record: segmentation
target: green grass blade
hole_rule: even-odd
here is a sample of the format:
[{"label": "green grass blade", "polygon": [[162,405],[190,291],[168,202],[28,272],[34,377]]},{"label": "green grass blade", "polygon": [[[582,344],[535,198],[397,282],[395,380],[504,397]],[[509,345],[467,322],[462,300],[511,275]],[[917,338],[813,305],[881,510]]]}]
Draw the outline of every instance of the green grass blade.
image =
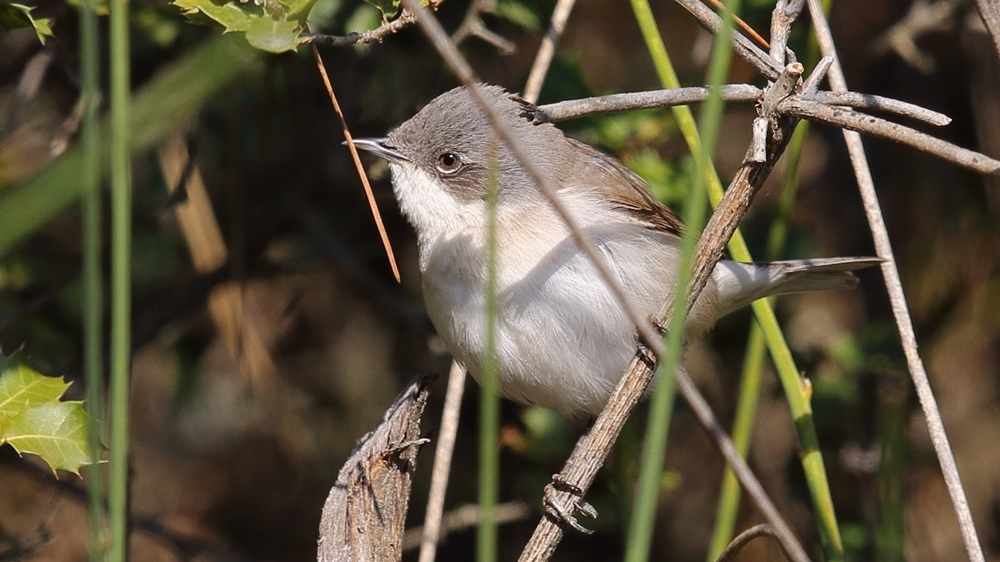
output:
[{"label": "green grass blade", "polygon": [[[83,336],[84,372],[89,420],[89,453],[91,459],[99,459],[103,454],[102,436],[104,372],[102,345],[104,299],[102,285],[100,236],[102,219],[100,183],[101,179],[100,142],[97,111],[100,97],[99,84],[99,47],[98,26],[94,0],[84,0],[80,8],[81,97],[84,109],[81,131],[81,148],[83,168],[81,179],[83,193]],[[93,562],[100,562],[106,559],[107,543],[107,515],[104,509],[104,490],[101,465],[96,463],[88,471],[87,487],[89,500],[90,528],[88,547],[89,558]]]},{"label": "green grass blade", "polygon": [[110,559],[115,562],[127,560],[128,532],[128,408],[131,349],[130,342],[131,316],[131,203],[129,117],[130,88],[129,31],[129,11],[128,0],[110,0],[110,49],[111,147],[110,162],[112,202],[110,390],[111,442],[109,457],[109,505],[111,542]]},{"label": "green grass blade", "polygon": [[[689,284],[693,270],[697,239],[706,219],[705,190],[706,171],[712,167],[710,156],[716,143],[724,105],[717,87],[702,108],[702,124],[701,135],[705,149],[695,156],[696,173],[687,199],[684,218],[689,228],[683,236],[681,259],[676,286],[675,305],[672,309],[665,356],[660,359],[659,376],[644,444],[644,451],[625,559],[631,562],[640,562],[648,559],[655,521],[656,507],[674,398],[672,374],[680,363],[684,336],[684,320]],[[656,27],[648,0],[632,0],[632,6],[648,49],[660,68],[667,59],[665,46]],[[724,30],[716,36],[709,68],[709,83],[714,86],[720,86],[728,73],[731,60],[731,50],[728,45],[731,31],[731,21],[724,23]],[[738,0],[731,0],[730,10],[738,10]]]},{"label": "green grass blade", "polygon": [[[843,548],[834,510],[827,477],[818,445],[808,393],[804,387],[772,308],[766,300],[758,300],[752,306],[755,316],[763,330],[766,343],[774,361],[792,413],[801,452],[800,458],[816,513],[817,525],[826,558],[830,562],[843,560]],[[656,25],[639,26],[649,48],[658,75],[664,88],[678,88],[680,84],[666,49],[661,47],[663,42]],[[672,108],[676,122],[693,156],[697,159],[704,149],[690,108],[685,105]],[[704,172],[709,200],[714,208],[723,198],[723,188],[716,170],[710,165]],[[727,247],[733,258],[740,261],[753,261],[741,232],[737,229]]]},{"label": "green grass blade", "polygon": [[485,283],[486,305],[486,348],[484,356],[480,383],[481,387],[479,456],[480,471],[478,484],[479,504],[479,521],[477,533],[477,562],[493,562],[497,559],[498,533],[495,511],[499,489],[499,368],[496,347],[498,312],[497,293],[497,239],[498,165],[494,148],[488,161],[486,182],[487,195],[486,268]]},{"label": "green grass blade", "polygon": [[[749,450],[750,440],[757,407],[766,352],[766,344],[760,326],[754,322],[751,327],[741,377],[739,397],[734,417],[732,435],[736,450],[746,459]],[[786,151],[788,166],[783,180],[779,207],[769,233],[766,258],[771,260],[780,258],[786,241],[788,220],[797,190],[797,171],[809,128],[807,122],[802,122],[795,131]],[[706,561],[716,561],[734,536],[741,495],[741,489],[734,473],[728,466],[724,472],[713,533]]]}]

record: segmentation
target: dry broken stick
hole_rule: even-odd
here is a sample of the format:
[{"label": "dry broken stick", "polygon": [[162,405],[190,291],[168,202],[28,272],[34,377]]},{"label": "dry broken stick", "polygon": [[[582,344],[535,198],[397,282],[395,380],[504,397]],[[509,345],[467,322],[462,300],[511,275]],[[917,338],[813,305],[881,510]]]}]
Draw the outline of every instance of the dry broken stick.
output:
[{"label": "dry broken stick", "polygon": [[346,560],[399,560],[402,555],[402,539],[411,486],[411,474],[414,469],[419,446],[428,440],[420,438],[420,421],[434,376],[416,376],[387,411],[376,429],[362,437],[341,470],[324,506],[321,519],[317,558],[319,562],[338,562]]}]

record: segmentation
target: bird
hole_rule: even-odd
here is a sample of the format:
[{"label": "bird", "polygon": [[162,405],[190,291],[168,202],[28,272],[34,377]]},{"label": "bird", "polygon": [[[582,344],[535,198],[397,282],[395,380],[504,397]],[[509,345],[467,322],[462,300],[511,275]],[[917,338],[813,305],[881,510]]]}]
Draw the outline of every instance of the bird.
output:
[{"label": "bird", "polygon": [[[403,214],[416,232],[423,296],[429,317],[451,355],[479,381],[488,347],[487,270],[492,250],[495,266],[495,308],[493,336],[500,395],[520,403],[550,407],[569,419],[598,416],[637,351],[636,328],[535,182],[489,123],[466,87],[457,87],[438,96],[383,138],[355,139],[355,145],[388,161],[393,191]],[[674,288],[680,265],[682,219],[652,195],[643,179],[615,158],[565,134],[552,124],[534,124],[531,114],[532,105],[498,86],[481,84],[477,88],[537,166],[639,311],[653,317]],[[710,329],[720,317],[769,295],[852,288],[858,281],[852,271],[877,264],[877,258],[852,257],[751,263],[720,260],[683,327],[687,338],[696,338]],[[491,250],[488,240],[492,219],[495,244]],[[491,189],[497,195],[491,219]]]}]

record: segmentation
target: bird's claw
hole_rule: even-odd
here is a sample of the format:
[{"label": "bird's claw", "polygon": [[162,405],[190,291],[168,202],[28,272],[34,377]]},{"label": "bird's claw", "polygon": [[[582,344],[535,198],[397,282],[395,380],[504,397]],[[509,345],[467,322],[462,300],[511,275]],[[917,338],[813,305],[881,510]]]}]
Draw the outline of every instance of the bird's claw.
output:
[{"label": "bird's claw", "polygon": [[[577,486],[567,481],[560,474],[553,476],[552,482],[546,486],[543,501],[547,515],[560,524],[568,526],[577,531],[584,534],[591,534],[595,531],[582,526],[576,519],[576,513],[594,520],[598,515],[596,509],[582,498],[583,491]],[[555,497],[557,492],[572,494],[565,504]]]}]

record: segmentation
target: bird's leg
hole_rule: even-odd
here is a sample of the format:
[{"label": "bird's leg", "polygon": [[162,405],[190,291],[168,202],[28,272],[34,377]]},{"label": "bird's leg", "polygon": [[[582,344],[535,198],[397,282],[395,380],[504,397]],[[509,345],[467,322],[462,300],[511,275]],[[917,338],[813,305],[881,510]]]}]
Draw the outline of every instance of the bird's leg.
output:
[{"label": "bird's leg", "polygon": [[[635,335],[637,350],[637,357],[651,369],[656,368],[657,357],[653,351],[653,346],[651,342],[647,342],[639,331]],[[649,316],[648,319],[661,338],[666,335],[666,327],[654,316]]]},{"label": "bird's leg", "polygon": [[[560,473],[552,476],[552,482],[545,487],[543,502],[548,515],[560,524],[566,525],[581,533],[592,535],[593,531],[582,526],[575,517],[577,513],[592,519],[597,518],[597,510],[582,498],[583,491],[576,485],[567,481]],[[564,504],[557,496],[560,491],[571,495]]]}]

